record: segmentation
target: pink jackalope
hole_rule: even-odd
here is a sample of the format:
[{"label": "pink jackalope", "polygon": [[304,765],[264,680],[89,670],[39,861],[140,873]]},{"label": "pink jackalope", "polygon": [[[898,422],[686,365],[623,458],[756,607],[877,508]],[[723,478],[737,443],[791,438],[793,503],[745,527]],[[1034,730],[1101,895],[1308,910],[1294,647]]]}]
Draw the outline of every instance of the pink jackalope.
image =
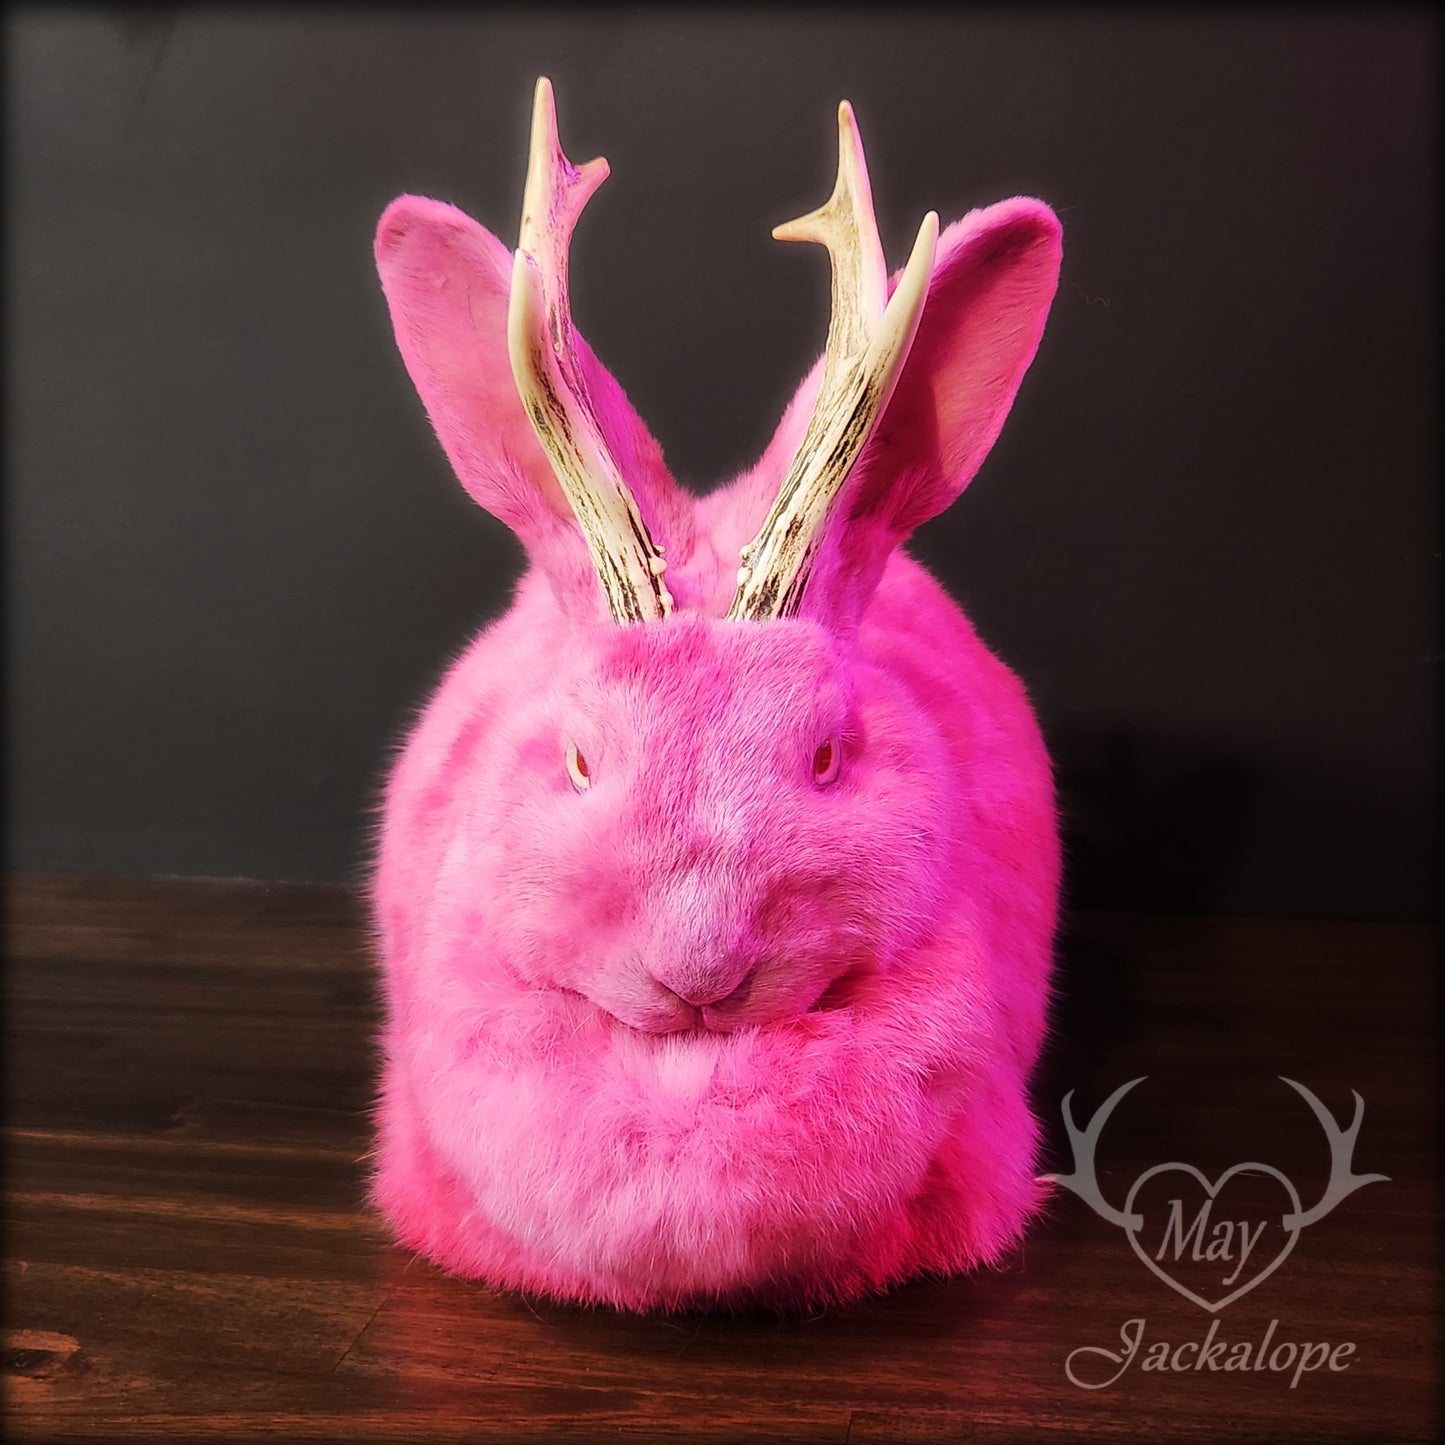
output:
[{"label": "pink jackalope", "polygon": [[566,260],[575,223],[607,165],[572,166],[559,147],[550,86],[539,82],[518,252],[448,204],[402,196],[382,216],[375,251],[401,354],[461,485],[523,540],[532,563],[509,609],[457,659],[411,732],[387,785],[373,895],[388,1010],[375,1196],[402,1241],[458,1272],[558,1296],[642,1308],[845,1299],[925,1270],[958,1271],[995,1258],[1018,1236],[1039,1196],[1025,1083],[1041,1042],[1060,862],[1049,764],[1024,689],[899,543],[962,492],[992,446],[1040,340],[1059,271],[1059,223],[1042,202],[1017,198],[970,214],[941,232],[930,212],[901,274],[888,278],[853,111],[840,107],[838,183],[825,206],[777,234],[821,242],[832,256],[834,308],[824,357],[803,382],[757,466],[700,500],[679,487],[621,389],[572,326]]}]

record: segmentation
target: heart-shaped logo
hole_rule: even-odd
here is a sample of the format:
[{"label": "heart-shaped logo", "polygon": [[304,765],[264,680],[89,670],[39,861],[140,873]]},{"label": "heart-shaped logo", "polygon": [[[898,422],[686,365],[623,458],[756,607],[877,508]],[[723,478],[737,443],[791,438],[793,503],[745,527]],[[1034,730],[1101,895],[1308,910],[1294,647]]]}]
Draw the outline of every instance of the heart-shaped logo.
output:
[{"label": "heart-shaped logo", "polygon": [[[1298,1242],[1301,1207],[1297,1192],[1287,1177],[1267,1164],[1252,1162],[1232,1166],[1212,1182],[1193,1165],[1174,1162],[1157,1165],[1139,1176],[1130,1191],[1123,1212],[1128,1219],[1126,1230],[1132,1248],[1147,1267],[1174,1290],[1211,1313],[1217,1312],[1261,1283],[1283,1263]],[[1254,1254],[1270,1221],[1256,1217],[1234,1220],[1212,1218],[1221,1193],[1230,1180],[1242,1175],[1267,1176],[1280,1184],[1292,1208],[1279,1214],[1279,1235],[1272,1253]],[[1187,1194],[1203,1198],[1197,1209],[1182,1189],[1179,1198],[1170,1200],[1169,1220],[1161,1228],[1157,1218],[1145,1245],[1146,1217],[1135,1209],[1140,1193],[1150,1181],[1171,1171],[1189,1177],[1199,1189],[1190,1188]],[[1248,1267],[1250,1276],[1224,1296],[1210,1301],[1165,1269],[1171,1255],[1176,1267],[1181,1259],[1216,1262],[1233,1270],[1223,1283],[1229,1284]]]}]

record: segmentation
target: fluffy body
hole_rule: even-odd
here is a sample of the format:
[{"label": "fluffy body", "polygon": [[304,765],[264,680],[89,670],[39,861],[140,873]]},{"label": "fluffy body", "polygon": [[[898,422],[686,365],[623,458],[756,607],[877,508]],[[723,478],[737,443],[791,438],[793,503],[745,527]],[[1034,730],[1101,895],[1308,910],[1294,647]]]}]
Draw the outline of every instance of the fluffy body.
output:
[{"label": "fluffy body", "polygon": [[[922,1272],[958,1272],[995,1259],[1017,1238],[1039,1197],[1027,1080],[1042,1040],[1060,864],[1049,763],[1022,685],[980,641],[954,601],[896,544],[961,490],[993,440],[1038,340],[1057,269],[1057,224],[1038,202],[1011,202],[967,218],[944,237],[921,332],[888,414],[858,468],[802,617],[758,623],[725,622],[740,546],[756,532],[806,420],[818,371],[805,382],[758,467],[699,503],[677,488],[615,382],[585,353],[594,402],[653,534],[665,539],[676,614],[662,622],[619,628],[598,612],[597,588],[499,373],[496,305],[508,256],[489,234],[447,206],[403,197],[383,217],[377,251],[403,354],[463,485],[526,540],[534,562],[509,610],[455,662],[409,736],[387,784],[373,895],[387,1008],[375,1196],[402,1242],[461,1274],[570,1299],[644,1308],[841,1301]],[[813,758],[825,741],[842,749],[838,778],[820,787]],[[586,758],[592,785],[579,793],[564,765],[569,743]]]}]

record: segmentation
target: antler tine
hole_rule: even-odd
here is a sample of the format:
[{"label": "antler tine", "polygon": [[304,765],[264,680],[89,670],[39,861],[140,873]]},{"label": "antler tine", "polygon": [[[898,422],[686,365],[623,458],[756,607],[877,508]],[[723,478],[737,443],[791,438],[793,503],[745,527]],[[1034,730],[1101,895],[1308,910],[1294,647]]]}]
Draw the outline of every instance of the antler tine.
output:
[{"label": "antler tine", "polygon": [[772,235],[775,240],[812,242],[827,247],[832,262],[831,317],[825,352],[825,381],[830,368],[835,375],[845,357],[859,357],[867,347],[871,321],[882,314],[887,298],[886,260],[878,231],[864,152],[851,104],[844,100],[839,107],[839,144],[838,173],[830,199],[812,213],[774,227]]},{"label": "antler tine", "polygon": [[515,255],[508,314],[508,342],[513,374],[525,410],[583,532],[614,621],[626,623],[660,619],[670,614],[673,600],[662,578],[666,566],[606,445],[575,354],[568,284],[568,259],[571,236],[583,208],[610,171],[604,158],[575,168],[560,148],[551,82],[544,77],[537,81],[518,251]]},{"label": "antler tine", "polygon": [[774,229],[776,239],[813,241],[828,247],[832,264],[832,311],[818,396],[802,441],[761,531],[742,551],[737,590],[727,616],[732,619],[761,619],[796,614],[830,513],[852,467],[887,404],[914,337],[926,295],[938,233],[938,214],[929,211],[921,225],[910,257],[892,298],[888,300],[886,263],[878,233],[862,145],[851,106],[845,101],[839,106],[839,165],[833,194],[820,209]]},{"label": "antler tine", "polygon": [[544,76],[536,83],[518,248],[534,259],[542,272],[543,288],[552,345],[560,355],[570,351],[564,330],[571,320],[568,283],[570,240],[582,210],[611,172],[606,158],[598,157],[580,166],[573,166],[561,149],[556,118],[554,93],[550,81]]}]

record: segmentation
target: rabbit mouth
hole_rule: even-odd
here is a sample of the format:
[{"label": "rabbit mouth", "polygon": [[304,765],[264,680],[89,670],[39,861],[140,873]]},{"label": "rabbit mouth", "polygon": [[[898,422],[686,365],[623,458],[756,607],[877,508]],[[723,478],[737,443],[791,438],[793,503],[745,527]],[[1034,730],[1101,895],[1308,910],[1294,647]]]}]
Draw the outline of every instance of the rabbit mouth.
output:
[{"label": "rabbit mouth", "polygon": [[757,1026],[764,1021],[756,1019],[746,1020],[721,1013],[714,1007],[700,1007],[683,1004],[664,1013],[655,1013],[643,1018],[627,1018],[605,1005],[597,1006],[617,1023],[636,1034],[663,1039],[681,1036],[724,1036],[750,1026]]},{"label": "rabbit mouth", "polygon": [[817,996],[777,995],[768,987],[766,978],[756,987],[765,971],[756,967],[733,991],[720,999],[694,1004],[672,994],[678,1014],[660,1027],[650,1028],[648,1032],[728,1035],[749,1028],[760,1028],[789,1023],[809,1013],[823,1012],[847,1006],[851,999],[852,985],[863,970],[855,969],[823,986]]},{"label": "rabbit mouth", "polygon": [[767,1021],[754,1017],[742,1017],[738,1008],[719,1005],[689,1005],[684,1002],[683,1017],[648,1031],[671,1035],[681,1033],[727,1035],[749,1026],[754,1026]]},{"label": "rabbit mouth", "polygon": [[595,994],[575,988],[563,988],[632,1033],[661,1038],[683,1035],[724,1037],[747,1029],[786,1024],[806,1015],[849,1007],[860,978],[871,970],[865,965],[855,965],[840,976],[816,982],[817,992],[799,992],[783,985],[781,978],[761,964],[753,967],[738,985],[723,996],[686,998],[649,974],[646,993],[611,996],[601,989]]},{"label": "rabbit mouth", "polygon": [[663,1038],[681,1035],[724,1036],[748,1027],[757,1027],[778,1019],[753,1003],[750,1008],[751,979],[721,1000],[693,1003],[659,984],[656,996],[643,1006],[622,1008],[599,999],[588,999],[594,1006],[634,1033]]},{"label": "rabbit mouth", "polygon": [[637,1035],[663,1038],[684,1035],[727,1034],[743,1026],[742,1020],[720,1016],[716,1007],[691,1005],[675,995],[643,1005],[626,1006],[596,998],[579,989],[557,985],[557,991],[571,996],[606,1016],[615,1024]]}]

